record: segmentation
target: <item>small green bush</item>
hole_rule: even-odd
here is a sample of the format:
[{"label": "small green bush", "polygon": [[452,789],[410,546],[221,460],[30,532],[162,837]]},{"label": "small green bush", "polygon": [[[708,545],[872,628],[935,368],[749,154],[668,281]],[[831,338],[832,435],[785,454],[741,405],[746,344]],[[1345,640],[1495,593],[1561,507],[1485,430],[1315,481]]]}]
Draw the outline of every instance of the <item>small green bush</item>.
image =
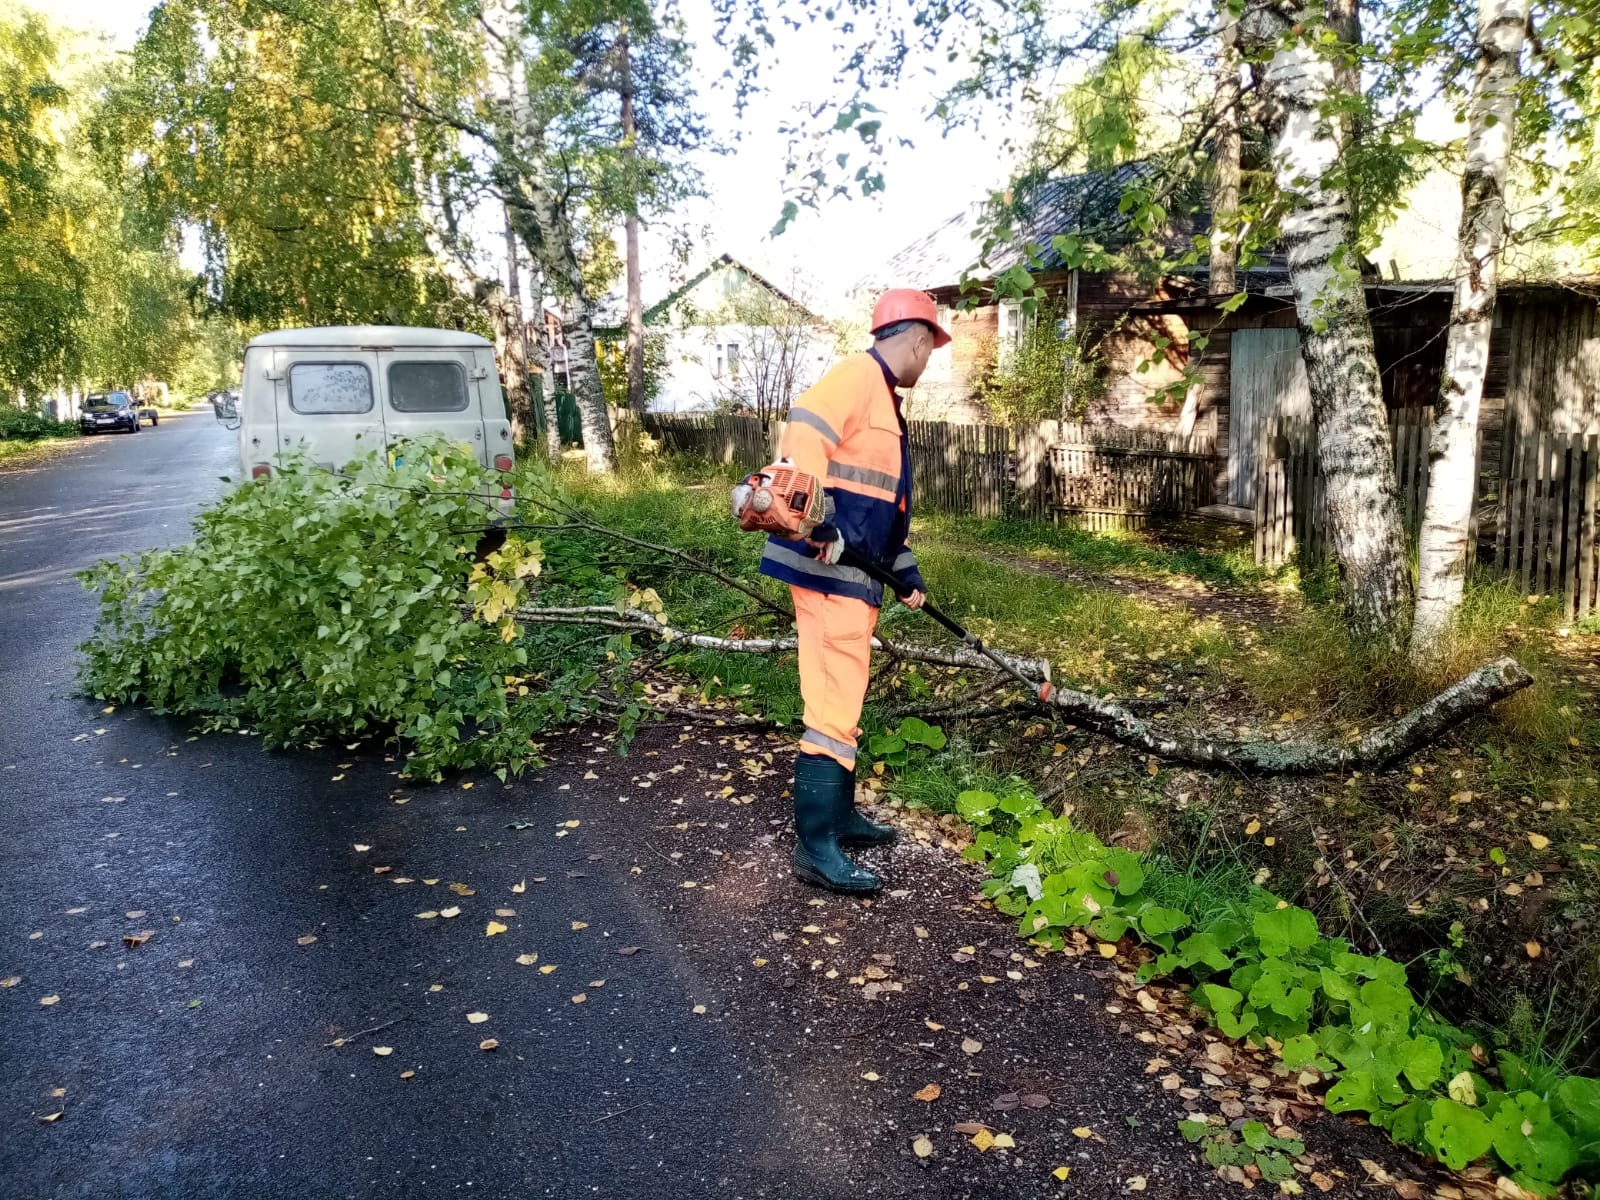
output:
[{"label": "small green bush", "polygon": [[528,737],[582,694],[582,677],[563,687],[561,658],[535,662],[511,615],[542,563],[540,544],[512,536],[483,563],[473,559],[489,478],[469,450],[427,444],[394,469],[371,455],[340,475],[298,464],[240,487],[198,519],[192,544],[100,564],[79,576],[99,597],[99,624],[83,649],[82,684],[95,697],[203,718],[208,727],[251,727],[274,745],[306,744],[328,736],[398,735],[409,749],[407,773],[436,778],[445,767],[491,766],[515,771],[535,761]]},{"label": "small green bush", "polygon": [[79,430],[75,423],[67,421],[56,421],[41,413],[8,403],[0,402],[0,440],[11,441],[34,441],[50,438],[77,436]]}]

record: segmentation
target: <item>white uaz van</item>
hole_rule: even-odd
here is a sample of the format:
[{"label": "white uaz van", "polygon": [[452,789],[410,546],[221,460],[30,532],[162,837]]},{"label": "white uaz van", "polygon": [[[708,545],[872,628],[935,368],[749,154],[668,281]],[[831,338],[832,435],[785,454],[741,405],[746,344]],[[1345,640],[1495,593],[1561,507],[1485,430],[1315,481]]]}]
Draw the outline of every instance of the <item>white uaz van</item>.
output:
[{"label": "white uaz van", "polygon": [[498,497],[488,497],[502,515],[510,514],[512,498],[509,475],[514,464],[511,429],[490,341],[464,332],[396,326],[353,326],[281,330],[254,337],[245,350],[238,404],[218,405],[218,417],[237,430],[242,472],[252,479],[270,475],[280,455],[302,450],[313,463],[334,471],[374,451],[393,453],[399,442],[434,435],[473,447],[481,463],[506,475]]}]

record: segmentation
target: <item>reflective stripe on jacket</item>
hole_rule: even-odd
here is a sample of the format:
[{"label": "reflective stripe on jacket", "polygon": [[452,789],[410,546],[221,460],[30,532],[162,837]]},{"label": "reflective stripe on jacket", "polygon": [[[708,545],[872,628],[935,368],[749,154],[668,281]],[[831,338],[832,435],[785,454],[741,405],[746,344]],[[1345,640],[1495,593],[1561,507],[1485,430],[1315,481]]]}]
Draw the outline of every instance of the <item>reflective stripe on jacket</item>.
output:
[{"label": "reflective stripe on jacket", "polygon": [[[903,419],[887,368],[873,352],[847,356],[801,396],[791,410],[779,447],[779,458],[788,458],[801,470],[824,480],[834,522],[850,549],[886,567],[911,588],[926,590],[914,556],[906,543],[911,511],[911,471]],[[765,548],[760,569],[764,575],[826,594],[848,596],[881,606],[883,587],[856,568],[821,564],[805,541],[772,537]]]}]

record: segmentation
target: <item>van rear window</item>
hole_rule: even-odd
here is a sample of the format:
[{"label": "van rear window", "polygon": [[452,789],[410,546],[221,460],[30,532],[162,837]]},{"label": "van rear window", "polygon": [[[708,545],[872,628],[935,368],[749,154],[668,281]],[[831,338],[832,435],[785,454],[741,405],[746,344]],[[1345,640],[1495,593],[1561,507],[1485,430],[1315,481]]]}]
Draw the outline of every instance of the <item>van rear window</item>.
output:
[{"label": "van rear window", "polygon": [[371,410],[374,402],[371,376],[366,366],[360,363],[302,363],[291,364],[289,375],[290,407],[297,413],[312,415],[364,413]]},{"label": "van rear window", "polygon": [[470,406],[464,370],[459,363],[444,361],[391,362],[387,371],[390,406],[397,411],[407,413],[464,411]]}]

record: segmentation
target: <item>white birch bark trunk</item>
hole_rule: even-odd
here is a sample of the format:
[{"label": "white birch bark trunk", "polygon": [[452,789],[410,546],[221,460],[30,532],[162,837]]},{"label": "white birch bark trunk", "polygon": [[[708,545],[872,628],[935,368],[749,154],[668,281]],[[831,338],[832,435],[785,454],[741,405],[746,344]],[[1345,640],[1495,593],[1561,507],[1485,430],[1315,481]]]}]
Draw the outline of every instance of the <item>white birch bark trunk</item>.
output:
[{"label": "white birch bark trunk", "polygon": [[528,91],[521,8],[509,0],[492,0],[484,6],[482,19],[488,38],[489,79],[496,103],[497,157],[493,172],[513,228],[548,282],[553,283],[567,303],[563,323],[566,336],[569,385],[580,415],[589,470],[605,474],[615,468],[615,447],[600,382],[590,313],[591,305],[575,246],[575,234],[565,202],[552,191],[545,128],[534,111]]},{"label": "white birch bark trunk", "polygon": [[1213,220],[1209,261],[1210,277],[1208,291],[1217,295],[1232,295],[1237,289],[1238,238],[1236,230],[1240,198],[1241,162],[1241,89],[1237,23],[1225,6],[1221,13],[1224,24],[1219,36],[1216,95],[1217,117],[1212,206]]},{"label": "white birch bark trunk", "polygon": [[1411,656],[1415,665],[1425,668],[1437,655],[1443,638],[1462,601],[1473,549],[1469,541],[1477,478],[1477,438],[1506,218],[1504,190],[1512,147],[1519,67],[1529,13],[1529,0],[1480,0],[1478,11],[1478,57],[1470,105],[1466,163],[1462,183],[1463,208],[1458,235],[1457,274],[1437,416],[1431,438],[1429,487],[1420,534],[1418,592],[1412,631]]},{"label": "white birch bark trunk", "polygon": [[1271,53],[1269,61],[1253,67],[1267,109],[1262,116],[1271,140],[1272,168],[1286,209],[1281,222],[1319,446],[1330,546],[1338,564],[1348,617],[1356,628],[1398,647],[1410,586],[1391,446],[1347,191],[1330,183],[1339,166],[1341,132],[1323,110],[1336,93],[1337,69],[1307,38],[1288,35],[1302,23],[1317,28],[1311,11],[1299,5],[1280,7],[1253,1],[1240,19],[1241,48]]}]

